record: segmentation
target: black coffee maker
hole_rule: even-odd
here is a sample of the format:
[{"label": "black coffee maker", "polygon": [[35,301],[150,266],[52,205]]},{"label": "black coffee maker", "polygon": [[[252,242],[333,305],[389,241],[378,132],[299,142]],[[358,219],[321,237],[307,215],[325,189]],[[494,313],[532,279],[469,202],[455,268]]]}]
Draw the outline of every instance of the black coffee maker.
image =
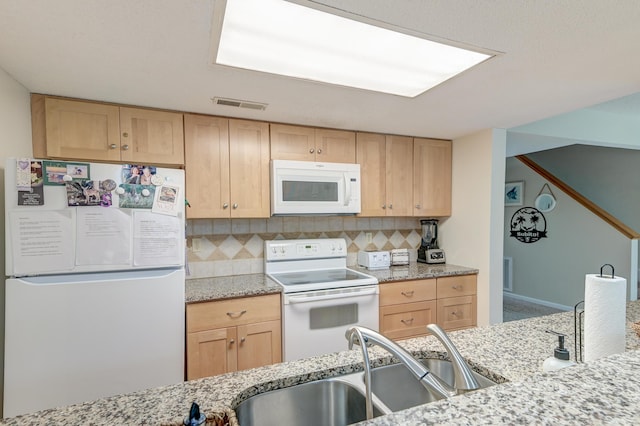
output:
[{"label": "black coffee maker", "polygon": [[445,263],[445,255],[443,250],[439,248],[437,240],[438,236],[438,219],[421,219],[422,234],[421,245],[418,250],[417,262],[432,264]]}]

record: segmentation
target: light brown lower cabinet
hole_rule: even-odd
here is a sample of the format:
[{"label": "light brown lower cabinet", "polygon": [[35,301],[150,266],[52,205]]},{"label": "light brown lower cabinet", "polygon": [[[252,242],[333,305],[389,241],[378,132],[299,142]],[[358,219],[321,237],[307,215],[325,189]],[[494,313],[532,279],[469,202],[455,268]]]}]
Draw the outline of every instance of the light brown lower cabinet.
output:
[{"label": "light brown lower cabinet", "polygon": [[280,362],[282,358],[280,308],[280,294],[214,301],[187,305],[187,316],[186,320],[187,336],[186,348],[187,380],[191,380],[235,371],[258,367]]},{"label": "light brown lower cabinet", "polygon": [[379,324],[380,332],[391,339],[404,339],[427,335],[426,325],[436,323],[446,330],[452,330],[472,327],[477,324],[476,303],[476,275],[466,275],[427,279],[384,283],[380,283],[380,303]]},{"label": "light brown lower cabinet", "polygon": [[444,330],[453,330],[474,327],[477,323],[477,305],[476,288],[477,284],[476,275],[463,275],[438,278],[437,285],[437,315],[438,323]]}]

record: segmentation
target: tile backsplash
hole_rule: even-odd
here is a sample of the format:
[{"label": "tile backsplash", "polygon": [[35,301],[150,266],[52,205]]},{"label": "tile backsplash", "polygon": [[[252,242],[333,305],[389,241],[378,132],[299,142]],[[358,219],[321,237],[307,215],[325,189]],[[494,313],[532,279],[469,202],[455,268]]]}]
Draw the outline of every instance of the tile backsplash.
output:
[{"label": "tile backsplash", "polygon": [[[390,250],[396,248],[409,248],[410,259],[415,260],[420,242],[420,227],[418,218],[363,218],[344,216],[332,216],[302,217],[274,217],[266,219],[195,219],[187,220],[187,246],[188,278],[212,277],[258,273],[264,272],[264,241],[278,239],[331,238],[345,238],[348,248],[347,265],[357,264],[357,251],[362,250]],[[371,242],[367,243],[367,233],[371,233]]]}]

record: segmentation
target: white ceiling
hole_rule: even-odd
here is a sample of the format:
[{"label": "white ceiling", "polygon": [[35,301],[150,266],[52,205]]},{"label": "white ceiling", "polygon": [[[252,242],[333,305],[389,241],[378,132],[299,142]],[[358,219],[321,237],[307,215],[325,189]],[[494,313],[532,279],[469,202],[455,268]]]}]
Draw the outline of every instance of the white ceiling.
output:
[{"label": "white ceiling", "polygon": [[[0,0],[0,66],[32,92],[51,94],[186,111],[328,127],[442,138],[456,138],[484,128],[509,128],[640,92],[640,3],[636,0],[323,0],[310,2],[341,9],[340,13],[358,15],[393,26],[504,53],[413,99],[211,65],[210,60],[210,33],[215,0]],[[268,103],[266,111],[253,111],[213,105],[209,99],[215,96]],[[626,101],[623,111],[640,104]]]}]

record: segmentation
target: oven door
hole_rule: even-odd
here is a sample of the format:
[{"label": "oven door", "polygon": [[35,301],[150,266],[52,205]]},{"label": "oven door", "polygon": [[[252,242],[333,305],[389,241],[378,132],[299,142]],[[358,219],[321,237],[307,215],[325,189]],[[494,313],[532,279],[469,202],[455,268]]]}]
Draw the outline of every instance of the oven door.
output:
[{"label": "oven door", "polygon": [[345,333],[350,326],[358,325],[378,330],[378,315],[379,289],[377,285],[305,292],[292,294],[283,294],[283,333],[284,361],[290,361],[349,349]]}]

